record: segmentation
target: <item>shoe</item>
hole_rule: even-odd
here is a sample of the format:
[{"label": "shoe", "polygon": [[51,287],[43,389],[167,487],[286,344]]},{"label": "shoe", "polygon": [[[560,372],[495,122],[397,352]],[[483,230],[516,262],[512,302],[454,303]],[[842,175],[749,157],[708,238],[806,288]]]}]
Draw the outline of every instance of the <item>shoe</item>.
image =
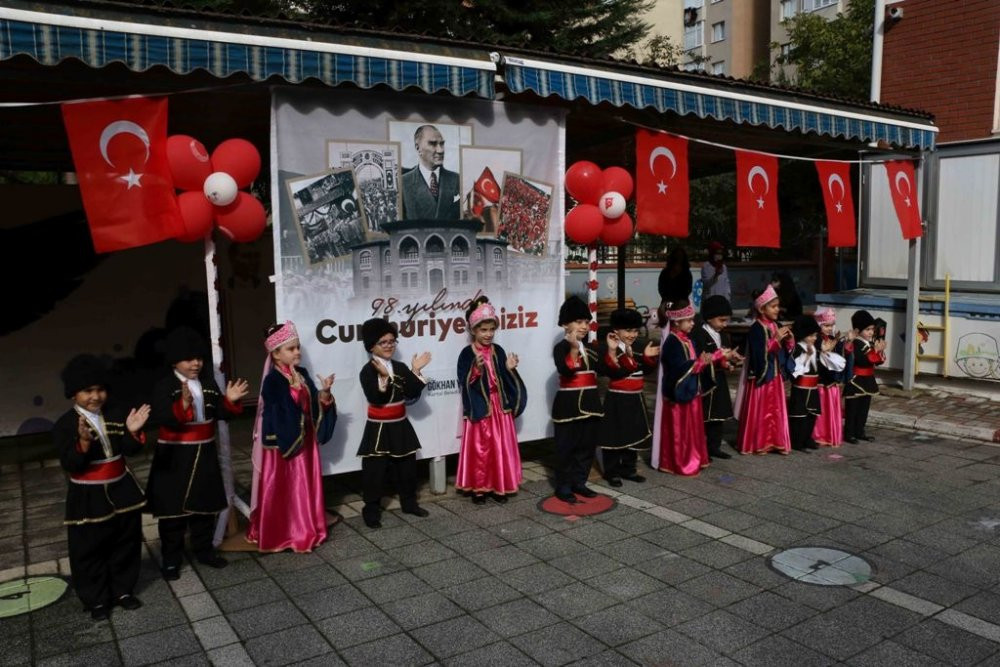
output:
[{"label": "shoe", "polygon": [[793,446],[792,449],[798,452],[807,454],[811,453],[811,451],[808,447],[804,446]]},{"label": "shoe", "polygon": [[489,498],[493,501],[499,504],[505,504],[509,501],[507,495],[502,494],[490,493]]},{"label": "shoe", "polygon": [[425,509],[417,505],[413,505],[412,507],[401,509],[402,513],[411,515],[423,518],[429,516],[429,512]]},{"label": "shoe", "polygon": [[806,448],[810,450],[817,450],[819,449],[819,445],[814,441],[813,440],[809,440],[805,445]]},{"label": "shoe", "polygon": [[482,494],[476,494],[472,496],[472,500],[473,504],[480,505],[484,505],[486,502],[486,496]]},{"label": "shoe", "polygon": [[873,438],[866,435],[862,435],[858,436],[858,439],[864,441],[869,442],[873,441]]},{"label": "shoe", "polygon": [[101,621],[109,619],[109,610],[107,606],[103,605],[96,605],[90,609],[90,614],[92,619],[96,621]]},{"label": "shoe", "polygon": [[621,478],[637,483],[642,483],[646,481],[646,479],[644,476],[637,474],[632,474],[630,475],[625,475]]},{"label": "shoe", "polygon": [[858,439],[853,437],[846,437],[845,436],[844,441],[850,444],[858,444]]},{"label": "shoe", "polygon": [[367,527],[371,529],[378,529],[382,527],[381,523],[380,518],[374,518],[364,517],[364,522]]},{"label": "shoe", "polygon": [[607,480],[609,486],[617,488],[623,486],[623,482],[621,478],[617,477],[612,477]]},{"label": "shoe", "polygon": [[581,486],[576,488],[573,490],[575,494],[582,496],[585,498],[594,498],[598,496],[598,493],[592,490],[585,486]]},{"label": "shoe", "polygon": [[142,602],[136,597],[131,594],[126,594],[119,597],[115,602],[116,605],[126,610],[136,610],[142,606]]},{"label": "shoe", "polygon": [[710,458],[723,460],[727,459],[731,459],[732,457],[731,455],[720,450],[721,451],[712,452],[709,454]]},{"label": "shoe", "polygon": [[215,569],[220,569],[224,568],[228,565],[228,561],[224,558],[214,553],[207,555],[199,556],[196,558],[199,563]]},{"label": "shoe", "polygon": [[172,566],[165,566],[161,567],[161,573],[164,580],[169,581],[177,581],[180,577],[180,566],[170,565]]},{"label": "shoe", "polygon": [[580,502],[573,493],[558,493],[558,491],[555,495],[556,498],[566,503],[571,504],[576,504]]}]

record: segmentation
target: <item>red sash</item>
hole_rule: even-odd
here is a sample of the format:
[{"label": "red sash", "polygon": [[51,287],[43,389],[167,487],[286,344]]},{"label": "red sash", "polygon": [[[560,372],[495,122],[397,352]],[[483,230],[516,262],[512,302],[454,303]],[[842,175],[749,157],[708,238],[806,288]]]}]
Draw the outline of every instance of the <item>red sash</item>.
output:
[{"label": "red sash", "polygon": [[644,380],[640,378],[627,377],[609,381],[608,388],[611,390],[629,392],[638,392],[643,390],[644,386]]},{"label": "red sash", "polygon": [[854,372],[855,376],[864,377],[874,377],[875,373],[875,369],[868,367],[855,367]]},{"label": "red sash", "polygon": [[813,388],[818,386],[819,382],[818,376],[814,375],[805,375],[795,378],[794,383],[795,387],[808,388]]},{"label": "red sash", "polygon": [[163,444],[171,444],[190,445],[207,443],[215,439],[215,422],[210,422],[184,424],[178,429],[174,429],[167,426],[160,426],[158,432],[158,443]]},{"label": "red sash", "polygon": [[91,463],[86,470],[78,473],[71,473],[70,478],[74,483],[89,484],[100,484],[114,481],[122,477],[126,471],[126,466],[124,460],[120,455],[115,458]]},{"label": "red sash", "polygon": [[406,414],[405,403],[398,403],[380,406],[369,404],[367,410],[368,419],[375,421],[396,421],[405,418]]},{"label": "red sash", "polygon": [[560,376],[559,381],[560,389],[572,389],[597,388],[596,372],[592,371],[583,371],[577,373],[571,378]]}]

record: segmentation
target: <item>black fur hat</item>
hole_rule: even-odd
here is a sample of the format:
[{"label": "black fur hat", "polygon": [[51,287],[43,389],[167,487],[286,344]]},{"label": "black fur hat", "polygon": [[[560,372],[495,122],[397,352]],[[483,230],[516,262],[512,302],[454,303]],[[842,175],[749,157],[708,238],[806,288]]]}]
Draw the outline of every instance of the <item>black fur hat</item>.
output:
[{"label": "black fur hat", "polygon": [[707,320],[722,316],[732,316],[733,312],[730,302],[723,295],[714,295],[708,297],[702,302],[700,312],[703,319]]},{"label": "black fur hat", "polygon": [[578,320],[591,320],[591,313],[587,303],[577,296],[573,295],[566,299],[559,310],[558,323],[560,326]]},{"label": "black fur hat", "polygon": [[641,314],[637,311],[633,309],[616,309],[610,315],[609,323],[611,329],[640,329],[643,325],[643,320]]},{"label": "black fur hat", "polygon": [[796,341],[800,341],[810,335],[820,333],[820,326],[813,316],[802,315],[796,318],[793,323],[792,328],[793,337]]},{"label": "black fur hat", "polygon": [[871,314],[866,310],[858,310],[852,315],[851,319],[852,327],[860,332],[867,328],[867,327],[875,325],[875,320]]},{"label": "black fur hat", "polygon": [[210,355],[207,343],[201,334],[188,326],[180,326],[170,332],[165,340],[164,349],[166,361],[171,365],[196,358],[201,359],[208,364],[210,360]]},{"label": "black fur hat", "polygon": [[384,335],[391,333],[395,336],[398,336],[397,327],[387,320],[380,318],[373,318],[364,322],[362,326],[361,339],[366,350],[370,352]]},{"label": "black fur hat", "polygon": [[72,398],[77,392],[92,386],[98,385],[107,388],[107,370],[105,364],[96,356],[89,354],[80,354],[71,359],[61,372],[61,378],[64,384],[65,398]]}]

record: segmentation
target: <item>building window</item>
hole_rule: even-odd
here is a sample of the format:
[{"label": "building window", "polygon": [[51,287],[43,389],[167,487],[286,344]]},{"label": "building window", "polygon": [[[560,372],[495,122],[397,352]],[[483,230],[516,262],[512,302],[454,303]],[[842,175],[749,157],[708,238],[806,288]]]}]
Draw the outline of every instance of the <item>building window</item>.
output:
[{"label": "building window", "polygon": [[370,269],[372,265],[372,252],[368,250],[363,250],[359,255],[359,262],[360,268],[365,269]]},{"label": "building window", "polygon": [[383,253],[383,266],[389,266],[391,263],[391,255],[389,249],[385,249]]},{"label": "building window", "polygon": [[443,253],[444,249],[444,242],[438,235],[432,235],[426,240],[425,247],[428,253],[439,254]]},{"label": "building window", "polygon": [[365,290],[369,289],[370,283],[370,279],[367,275],[362,278],[362,288]]},{"label": "building window", "polygon": [[401,287],[404,288],[408,288],[409,286],[409,274],[405,272],[401,274]]},{"label": "building window", "polygon": [[391,289],[392,283],[392,276],[388,274],[383,277],[383,288],[387,289]]},{"label": "building window", "polygon": [[484,274],[482,270],[478,270],[480,271],[477,271],[477,283],[482,284],[484,278]]},{"label": "building window", "polygon": [[719,62],[714,62],[712,65],[712,74],[717,75],[725,75],[725,64],[723,60]]},{"label": "building window", "polygon": [[780,46],[780,56],[786,60],[790,55],[791,49],[791,44],[787,43]]},{"label": "building window", "polygon": [[795,16],[797,12],[798,0],[781,0],[780,7],[780,16],[781,20],[789,19]]},{"label": "building window", "polygon": [[419,260],[419,247],[416,241],[412,237],[408,237],[400,243],[399,249],[399,253],[401,257],[401,263],[413,263]]},{"label": "building window", "polygon": [[685,0],[684,5],[684,9],[695,9],[703,7],[704,3],[704,0]]},{"label": "building window", "polygon": [[721,22],[715,23],[712,26],[712,41],[715,42],[723,41],[726,37],[725,32],[725,21]]},{"label": "building window", "polygon": [[469,281],[468,276],[468,271],[466,270],[462,270],[461,273],[461,283],[464,285],[468,284]]},{"label": "building window", "polygon": [[469,247],[467,241],[461,237],[457,237],[453,240],[451,248],[452,256],[458,258],[467,258],[469,253]]},{"label": "building window", "polygon": [[695,61],[691,61],[683,64],[681,68],[685,71],[704,71],[704,63]]},{"label": "building window", "polygon": [[837,4],[838,0],[803,0],[803,11],[808,12],[832,6]]},{"label": "building window", "polygon": [[498,284],[502,283],[502,272],[500,271],[496,271],[496,283]]},{"label": "building window", "polygon": [[684,38],[684,49],[687,50],[703,46],[704,21],[698,21],[693,25],[685,27]]},{"label": "building window", "polygon": [[456,270],[453,273],[453,285],[457,285],[461,284],[461,275],[460,271]]},{"label": "building window", "polygon": [[477,246],[476,249],[476,261],[479,262],[483,261],[483,249],[481,246]]},{"label": "building window", "polygon": [[503,263],[503,252],[501,248],[494,248],[493,252],[494,262],[497,263]]}]

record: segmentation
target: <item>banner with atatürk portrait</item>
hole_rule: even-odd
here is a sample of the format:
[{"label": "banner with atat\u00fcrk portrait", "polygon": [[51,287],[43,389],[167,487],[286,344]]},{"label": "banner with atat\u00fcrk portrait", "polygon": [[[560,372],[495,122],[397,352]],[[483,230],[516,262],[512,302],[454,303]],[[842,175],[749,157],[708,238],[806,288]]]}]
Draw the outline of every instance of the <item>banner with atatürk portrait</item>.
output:
[{"label": "banner with atat\u00fcrk portrait", "polygon": [[446,97],[364,91],[311,91],[279,87],[272,98],[272,172],[276,307],[279,321],[294,320],[301,337],[303,364],[312,374],[337,374],[333,389],[339,416],[332,442],[322,449],[325,475],[359,469],[358,447],[366,421],[367,405],[357,376],[370,357],[361,341],[361,323],[372,317],[386,318],[399,328],[396,360],[409,364],[413,356],[429,350],[433,360],[422,372],[427,381],[423,396],[406,410],[421,440],[423,459],[458,452],[461,423],[461,397],[456,368],[459,351],[471,341],[464,310],[479,294],[488,296],[500,319],[496,343],[520,357],[519,371],[529,392],[528,408],[516,422],[520,441],[535,440],[551,434],[549,408],[556,386],[550,350],[562,334],[555,320],[564,295],[562,173],[564,169],[564,124],[561,110]]}]

